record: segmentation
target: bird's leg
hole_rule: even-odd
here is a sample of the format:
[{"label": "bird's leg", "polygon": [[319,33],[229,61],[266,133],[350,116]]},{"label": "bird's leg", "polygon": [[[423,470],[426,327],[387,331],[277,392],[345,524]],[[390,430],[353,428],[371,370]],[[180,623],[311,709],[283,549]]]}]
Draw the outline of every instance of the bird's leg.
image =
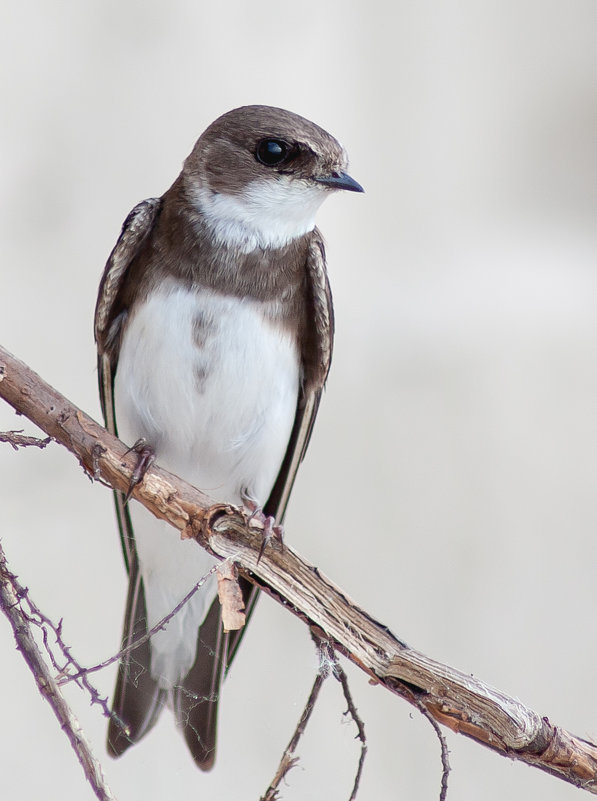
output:
[{"label": "bird's leg", "polygon": [[275,518],[272,516],[264,516],[264,520],[263,537],[257,561],[258,565],[263,555],[268,544],[272,538],[278,539],[282,548],[284,547],[283,536],[283,526],[275,523]]},{"label": "bird's leg", "polygon": [[240,493],[241,502],[250,514],[249,523],[255,518],[263,515],[262,509],[256,499],[251,494],[247,487],[242,487]]},{"label": "bird's leg", "polygon": [[249,526],[252,520],[257,520],[263,525],[263,538],[257,561],[259,563],[268,544],[272,538],[278,539],[283,548],[283,527],[276,524],[274,516],[269,515],[265,515],[262,508],[254,497],[252,496],[247,488],[241,489],[241,501],[250,513]]},{"label": "bird's leg", "polygon": [[135,443],[126,453],[135,452],[139,458],[131,476],[128,490],[125,497],[125,503],[128,502],[135,487],[142,482],[147,471],[155,461],[155,451],[147,442],[144,438],[140,438]]}]

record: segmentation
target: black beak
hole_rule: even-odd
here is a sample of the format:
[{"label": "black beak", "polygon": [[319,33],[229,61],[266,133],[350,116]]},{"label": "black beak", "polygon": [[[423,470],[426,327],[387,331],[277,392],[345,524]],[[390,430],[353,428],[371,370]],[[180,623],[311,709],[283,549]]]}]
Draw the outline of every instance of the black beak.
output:
[{"label": "black beak", "polygon": [[342,189],[357,192],[364,192],[363,188],[359,183],[346,173],[340,172],[333,172],[332,175],[320,177],[313,179],[317,182],[332,189]]}]

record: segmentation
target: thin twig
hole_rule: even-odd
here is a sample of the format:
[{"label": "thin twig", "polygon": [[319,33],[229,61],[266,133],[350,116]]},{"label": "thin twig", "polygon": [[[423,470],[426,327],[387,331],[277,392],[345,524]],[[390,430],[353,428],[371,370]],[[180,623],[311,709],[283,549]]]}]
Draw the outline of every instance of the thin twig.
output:
[{"label": "thin twig", "polygon": [[16,643],[32,673],[42,696],[48,701],[79,760],[87,780],[94,790],[96,797],[102,801],[114,801],[115,798],[105,780],[100,763],[94,756],[78,721],[62,695],[60,689],[49,671],[33,635],[30,622],[20,609],[19,594],[14,582],[15,578],[8,568],[4,552],[0,545],[0,607],[11,623]]},{"label": "thin twig", "polygon": [[446,739],[438,724],[424,705],[419,699],[415,697],[414,701],[423,716],[427,719],[434,730],[440,743],[441,752],[442,774],[439,801],[444,801],[447,797],[448,783],[448,779],[451,769],[449,761],[449,751]]},{"label": "thin twig", "polygon": [[43,439],[35,437],[24,435],[22,429],[3,432],[0,432],[0,442],[4,442],[10,444],[14,450],[18,450],[19,447],[26,447],[31,446],[43,449],[52,441],[52,437],[49,436]]},{"label": "thin twig", "polygon": [[[79,672],[74,677],[79,688],[87,691],[91,699],[91,703],[101,707],[104,716],[111,717],[107,697],[101,697],[98,691],[88,680],[85,669],[81,668],[76,659],[72,656],[70,647],[64,641],[62,635],[62,618],[57,625],[46,615],[39,608],[31,598],[28,588],[22,586],[16,576],[12,575],[12,584],[16,595],[20,613],[29,624],[38,627],[41,631],[45,651],[57,675],[54,679],[59,687],[63,682],[63,676],[72,666]],[[48,631],[54,634],[56,644],[62,656],[65,660],[64,664],[59,664],[49,640]],[[26,604],[27,610],[22,607]]]},{"label": "thin twig", "polygon": [[351,694],[346,674],[339,662],[337,655],[329,643],[328,644],[330,651],[330,658],[333,662],[333,676],[340,682],[348,708],[345,714],[350,714],[357,728],[357,737],[361,742],[361,751],[351,795],[350,794],[349,801],[355,801],[359,787],[365,759],[367,752],[367,744],[364,724],[358,713]]},{"label": "thin twig", "polygon": [[326,673],[318,670],[309,696],[293,735],[284,752],[275,775],[265,794],[259,801],[275,801],[278,797],[278,788],[281,782],[292,768],[297,764],[299,758],[293,756],[294,753],[311,715],[323,683],[327,677]]},{"label": "thin twig", "polygon": [[[57,686],[62,686],[70,682],[74,682],[89,694],[92,703],[100,706],[105,717],[114,719],[119,725],[124,726],[116,714],[110,710],[107,697],[102,698],[97,690],[90,682],[88,676],[118,661],[126,654],[146,642],[166,625],[182,608],[217,569],[221,562],[211,568],[206,575],[201,578],[174,609],[146,633],[105,661],[91,667],[83,667],[71,653],[71,647],[64,642],[62,635],[63,619],[57,625],[46,615],[39,608],[31,598],[28,589],[20,584],[16,576],[12,575],[12,582],[20,611],[29,624],[37,626],[41,630],[45,650],[53,667],[58,674],[55,678]],[[48,630],[53,632],[56,644],[65,662],[59,665],[49,641]],[[28,611],[23,608],[23,603],[27,603]]]},{"label": "thin twig", "polygon": [[[159,631],[165,628],[168,623],[188,602],[218,568],[223,562],[219,562],[210,569],[193,587],[187,594],[171,612],[155,624],[150,630],[127,646],[119,651],[111,657],[100,663],[91,667],[85,668],[80,667],[76,661],[69,655],[68,658],[70,662],[77,671],[73,674],[61,670],[62,675],[59,680],[59,684],[62,685],[72,681],[76,681],[80,678],[90,673],[96,672],[118,661],[129,652],[134,650],[148,641]],[[64,651],[61,644],[60,649]]]}]

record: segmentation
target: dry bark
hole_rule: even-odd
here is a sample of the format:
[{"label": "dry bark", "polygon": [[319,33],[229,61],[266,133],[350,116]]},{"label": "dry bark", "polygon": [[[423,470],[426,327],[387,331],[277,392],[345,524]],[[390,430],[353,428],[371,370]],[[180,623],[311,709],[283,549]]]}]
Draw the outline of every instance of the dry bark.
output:
[{"label": "dry bark", "polygon": [[[206,496],[181,479],[154,465],[134,490],[133,497],[180,530],[183,537],[194,537],[217,557],[234,559],[240,574],[255,583],[307,623],[316,632],[368,674],[370,678],[426,712],[439,723],[478,742],[503,755],[526,762],[597,795],[597,745],[576,737],[507,695],[466,674],[438,662],[408,646],[355,604],[346,594],[297,553],[273,539],[260,560],[261,533],[243,510],[223,505],[212,505]],[[0,395],[45,432],[75,454],[89,476],[122,491],[126,491],[136,457],[123,444],[47,384],[28,367],[0,348]]]}]

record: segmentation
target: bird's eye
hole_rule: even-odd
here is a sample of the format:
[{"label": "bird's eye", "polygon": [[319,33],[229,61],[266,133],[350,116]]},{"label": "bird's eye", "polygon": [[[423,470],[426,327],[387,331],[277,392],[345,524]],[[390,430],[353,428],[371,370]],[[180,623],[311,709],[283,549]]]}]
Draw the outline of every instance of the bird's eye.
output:
[{"label": "bird's eye", "polygon": [[282,164],[290,158],[293,152],[292,147],[282,140],[272,139],[264,139],[258,143],[255,155],[258,161],[267,166],[276,166]]}]

